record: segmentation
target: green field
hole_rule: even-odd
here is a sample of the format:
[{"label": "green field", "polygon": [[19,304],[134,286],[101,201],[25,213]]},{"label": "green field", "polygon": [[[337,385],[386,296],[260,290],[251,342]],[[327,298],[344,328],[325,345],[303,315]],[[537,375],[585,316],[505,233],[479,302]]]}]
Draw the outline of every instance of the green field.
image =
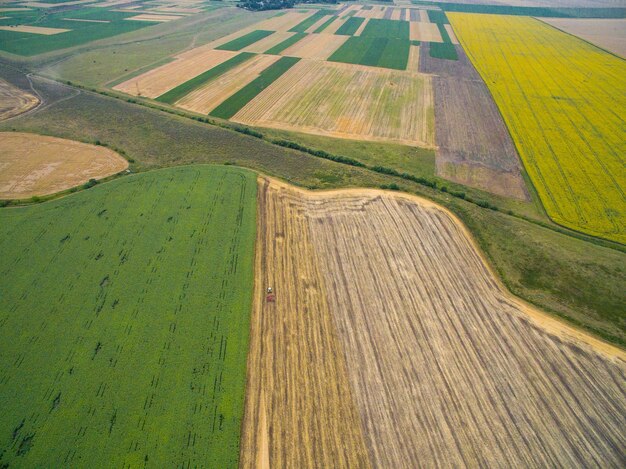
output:
[{"label": "green field", "polygon": [[243,52],[216,66],[184,83],[156,98],[157,101],[172,104],[179,100],[186,95],[210,81],[224,74],[233,68],[255,56],[256,55],[252,53]]},{"label": "green field", "polygon": [[405,70],[407,66],[411,42],[407,40],[379,37],[351,37],[336,51],[327,59],[330,61],[348,63],[381,67],[400,70]]},{"label": "green field", "polygon": [[344,24],[339,27],[335,33],[337,35],[347,35],[351,36],[354,35],[364,21],[364,18],[356,17],[349,17],[344,23]]},{"label": "green field", "polygon": [[333,22],[338,18],[335,16],[334,16],[330,18],[315,30],[314,33],[320,33],[324,30]]},{"label": "green field", "polygon": [[292,32],[296,32],[303,33],[312,26],[323,17],[329,15],[334,15],[336,11],[330,10],[322,9],[311,15],[295,26],[288,31]]},{"label": "green field", "polygon": [[[36,10],[21,12],[8,12],[1,15],[9,17],[0,21],[0,26],[27,25],[42,27],[69,29],[69,31],[53,35],[44,35],[2,30],[0,34],[0,50],[21,56],[32,56],[51,51],[72,47],[96,40],[110,37],[144,28],[159,23],[142,21],[128,21],[124,19],[136,15],[136,13],[115,12],[100,8],[86,8],[77,10],[56,12],[48,12],[41,10]],[[62,18],[78,18],[94,20],[105,20],[111,22],[103,23],[72,21],[67,21]]]},{"label": "green field", "polygon": [[370,19],[360,36],[363,37],[371,37],[403,39],[409,40],[410,36],[410,23],[406,21],[400,21],[381,19]]},{"label": "green field", "polygon": [[286,49],[290,47],[308,35],[301,33],[297,33],[292,36],[284,41],[272,47],[265,52],[267,54],[271,54],[275,55],[279,54]]},{"label": "green field", "polygon": [[262,71],[258,77],[237,92],[232,95],[215,108],[209,115],[225,119],[229,119],[234,115],[249,102],[288,70],[300,60],[299,58],[289,57],[283,57]]},{"label": "green field", "polygon": [[62,199],[35,206],[0,211],[0,270],[3,279],[0,300],[0,427],[0,467],[103,467],[143,467],[148,464],[163,467],[238,467],[239,435],[243,408],[255,238],[256,182],[254,173],[227,167],[194,166],[155,171],[123,178]]},{"label": "green field", "polygon": [[260,40],[273,34],[274,34],[274,31],[256,30],[224,44],[215,48],[221,50],[238,51],[250,45],[255,43]]}]

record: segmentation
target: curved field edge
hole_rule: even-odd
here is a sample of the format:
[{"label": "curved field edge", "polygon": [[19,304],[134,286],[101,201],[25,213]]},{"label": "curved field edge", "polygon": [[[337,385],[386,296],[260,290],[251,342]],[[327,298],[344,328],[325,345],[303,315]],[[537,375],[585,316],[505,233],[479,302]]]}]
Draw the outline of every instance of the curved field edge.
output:
[{"label": "curved field edge", "polygon": [[137,465],[158,460],[170,466],[209,463],[216,467],[238,467],[240,423],[242,418],[253,274],[253,258],[256,223],[256,175],[248,170],[213,166],[193,166],[159,170],[119,179],[65,198],[30,207],[0,210],[0,269],[4,279],[0,305],[0,398],[3,402],[0,464],[52,464],[57,466],[105,462],[121,465]]},{"label": "curved field edge", "polygon": [[[393,186],[402,191],[421,195],[444,205],[455,212],[471,230],[509,289],[518,296],[605,339],[622,346],[626,344],[622,313],[626,305],[623,287],[626,277],[624,270],[624,253],[616,247],[611,250],[603,246],[606,242],[567,233],[554,226],[546,226],[523,218],[537,219],[531,212],[521,217],[507,215],[505,206],[499,211],[489,210],[414,182],[313,156],[306,153],[270,144],[273,136],[284,140],[286,133],[267,132],[267,138],[256,138],[213,125],[194,121],[187,115],[178,115],[167,109],[152,109],[146,105],[133,105],[121,100],[74,89],[36,78],[36,88],[53,102],[47,107],[12,121],[10,125],[0,123],[0,128],[32,132],[90,142],[100,140],[133,161],[132,170],[141,171],[166,166],[206,163],[239,165],[310,188],[374,187]],[[297,142],[300,137],[306,145],[348,155],[355,159],[371,148],[388,158],[395,158],[395,146],[385,146],[292,134],[289,139]],[[93,113],[94,108],[102,109],[101,113]]]},{"label": "curved field edge", "polygon": [[622,59],[538,20],[528,18],[452,13],[450,17],[458,37],[472,62],[488,86],[512,136],[525,167],[551,220],[570,229],[623,244],[626,240],[626,218],[625,187],[620,152],[623,148],[623,97],[626,83],[620,75],[626,69]]},{"label": "curved field edge", "polygon": [[[602,459],[611,467],[621,459],[621,417],[626,400],[622,385],[626,375],[624,352],[583,335],[512,298],[497,281],[466,230],[456,217],[430,201],[397,193],[363,189],[310,192],[267,178],[260,178],[255,296],[242,448],[242,467],[271,466],[324,464],[326,459],[357,462],[362,455],[360,440],[364,439],[371,466],[400,467],[432,466],[445,460],[449,465],[514,464],[540,465],[549,461],[576,464]],[[348,417],[326,416],[324,398],[344,388],[341,406]],[[332,438],[346,422],[351,430],[343,441]],[[274,286],[275,301],[266,301],[265,286]],[[361,424],[352,422],[350,408],[356,408]],[[337,349],[330,361],[321,351]],[[297,418],[308,409],[318,409],[303,419]],[[315,384],[317,375],[327,378]]]}]

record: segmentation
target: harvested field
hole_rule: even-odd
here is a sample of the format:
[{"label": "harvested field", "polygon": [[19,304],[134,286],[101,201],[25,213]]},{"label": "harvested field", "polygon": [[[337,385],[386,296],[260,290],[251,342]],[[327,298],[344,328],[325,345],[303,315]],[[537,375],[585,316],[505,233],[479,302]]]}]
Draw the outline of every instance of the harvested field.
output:
[{"label": "harvested field", "polygon": [[387,141],[427,147],[433,147],[432,91],[430,77],[398,71],[336,63],[302,60],[236,114],[232,120],[246,124],[298,131],[343,138]]},{"label": "harvested field", "polygon": [[444,26],[446,31],[449,37],[450,41],[451,42],[456,45],[460,44],[459,43],[458,40],[455,35],[451,25],[447,24],[445,25]]},{"label": "harvested field", "polygon": [[334,16],[328,15],[324,15],[326,16],[323,16],[316,22],[305,31],[307,33],[314,33],[318,29],[331,20],[332,20],[336,17]]},{"label": "harvested field", "polygon": [[418,72],[419,68],[420,46],[411,45],[409,52],[409,57],[407,65],[407,70],[413,72]]},{"label": "harvested field", "polygon": [[295,11],[289,11],[288,13],[270,18],[255,25],[255,26],[262,30],[267,30],[287,32],[290,29],[303,21],[310,13],[302,13]]},{"label": "harvested field", "polygon": [[167,22],[183,18],[183,16],[172,15],[150,14],[141,14],[133,17],[125,18],[125,20],[134,21],[139,21],[160,22]]},{"label": "harvested field", "polygon": [[[626,369],[624,353],[573,330],[510,297],[498,283],[460,223],[447,212],[428,201],[408,196],[365,190],[310,193],[275,182],[260,181],[255,302],[253,310],[241,452],[242,467],[257,467],[262,460],[270,467],[460,467],[562,467],[621,467],[626,441],[623,431],[626,412]],[[264,288],[274,287],[276,302],[266,302]],[[363,459],[362,438],[365,442],[369,461]]]},{"label": "harvested field", "polygon": [[322,34],[310,34],[292,46],[282,52],[281,55],[311,59],[325,60],[331,55],[348,40],[349,36]]},{"label": "harvested field", "polygon": [[[350,397],[350,387],[343,355],[324,291],[322,272],[315,259],[307,221],[300,215],[301,207],[289,203],[264,181],[260,181],[258,203],[257,252],[255,264],[255,298],[251,320],[251,331],[245,406],[241,440],[240,461],[242,468],[298,467],[368,467],[368,456],[361,429],[359,413]],[[264,294],[266,286],[273,286],[278,296],[276,303],[266,303]]]},{"label": "harvested field", "polygon": [[343,19],[339,17],[337,17],[333,22],[328,25],[325,29],[320,32],[322,34],[337,34],[337,31],[343,26],[347,19]]},{"label": "harvested field", "polygon": [[91,178],[98,179],[118,173],[128,167],[128,162],[117,153],[105,147],[90,145],[75,141],[27,133],[3,132],[0,136],[0,199],[25,199],[30,197],[51,194],[62,191],[86,182]]},{"label": "harvested field", "polygon": [[27,111],[35,106],[39,103],[39,99],[35,96],[18,88],[4,80],[0,79],[0,121],[13,117]]},{"label": "harvested field", "polygon": [[558,18],[541,18],[541,20],[561,30],[579,37],[593,44],[620,56],[626,59],[626,19],[580,19]]},{"label": "harvested field", "polygon": [[425,42],[443,42],[437,23],[410,22],[410,40],[415,40]]},{"label": "harvested field", "polygon": [[242,49],[243,52],[264,53],[268,50],[295,35],[297,33],[285,32],[275,32],[269,36],[254,43]]},{"label": "harvested field", "polygon": [[0,30],[15,32],[36,34],[41,35],[54,35],[70,31],[70,29],[57,28],[43,27],[23,25],[16,26],[0,26]]},{"label": "harvested field", "polygon": [[236,56],[239,52],[222,50],[209,49],[193,54],[188,53],[174,61],[135,77],[114,87],[114,89],[132,95],[155,98],[210,69]]},{"label": "harvested field", "polygon": [[279,59],[279,56],[267,55],[258,55],[248,60],[242,64],[234,68],[225,74],[190,93],[176,103],[177,106],[195,112],[206,114],[210,112],[227,98],[241,89],[257,77],[264,70]]}]

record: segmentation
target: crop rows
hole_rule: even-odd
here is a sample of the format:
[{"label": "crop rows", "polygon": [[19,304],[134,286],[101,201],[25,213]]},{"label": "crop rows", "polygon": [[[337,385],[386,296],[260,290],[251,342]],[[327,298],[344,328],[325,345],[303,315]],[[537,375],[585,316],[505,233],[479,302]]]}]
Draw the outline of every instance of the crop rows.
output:
[{"label": "crop rows", "polygon": [[65,467],[78,465],[131,467],[157,462],[172,467],[208,464],[213,467],[236,467],[244,391],[255,225],[255,182],[253,174],[230,169],[201,167],[158,171],[119,180],[55,202],[1,213],[0,270],[5,281],[0,299],[0,338],[4,345],[0,359],[0,398],[3,402],[0,464]]}]

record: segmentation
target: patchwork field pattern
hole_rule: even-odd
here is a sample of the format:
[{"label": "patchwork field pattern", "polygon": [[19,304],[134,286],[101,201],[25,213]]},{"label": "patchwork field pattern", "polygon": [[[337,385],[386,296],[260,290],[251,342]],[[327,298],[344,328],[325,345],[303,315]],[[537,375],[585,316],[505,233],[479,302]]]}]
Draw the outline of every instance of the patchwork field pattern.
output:
[{"label": "patchwork field pattern", "polygon": [[82,184],[93,178],[100,179],[122,171],[128,167],[128,163],[122,156],[107,148],[64,139],[27,133],[13,132],[0,132],[0,199],[22,199],[55,193]]},{"label": "patchwork field pattern", "polygon": [[0,211],[0,271],[4,280],[0,300],[0,398],[3,404],[0,465],[38,467],[102,466],[135,467],[155,463],[168,467],[201,466],[237,468],[243,406],[253,272],[256,207],[256,181],[252,172],[207,166],[170,169],[132,176],[38,206]]},{"label": "patchwork field pattern", "polygon": [[487,84],[507,124],[529,175],[549,216],[558,223],[582,232],[626,244],[626,173],[623,168],[626,148],[626,62],[585,42],[532,18],[466,14],[449,14],[456,32],[469,57]]},{"label": "patchwork field pattern", "polygon": [[[298,467],[335,465],[361,467],[511,466],[590,466],[601,460],[605,467],[618,467],[623,457],[626,368],[623,351],[592,348],[591,344],[576,340],[565,326],[523,305],[504,293],[460,224],[446,212],[424,200],[368,190],[310,193],[273,182],[261,184],[259,193],[257,283],[251,333],[251,346],[241,452],[242,467]],[[270,284],[275,290],[275,302],[266,302],[264,288]],[[363,460],[363,439],[369,460]]]},{"label": "patchwork field pattern", "polygon": [[111,37],[168,21],[180,19],[184,17],[180,15],[163,15],[153,14],[149,11],[129,10],[120,10],[112,6],[107,8],[103,5],[80,5],[80,2],[70,3],[68,7],[63,3],[32,3],[28,9],[7,11],[2,12],[0,22],[0,51],[25,56],[31,56],[84,44],[96,40]]},{"label": "patchwork field pattern", "polygon": [[39,103],[39,99],[35,96],[18,88],[5,80],[0,79],[0,121],[4,120],[27,111],[33,108]]},{"label": "patchwork field pattern", "polygon": [[433,103],[431,83],[429,76],[327,62],[303,60],[234,115],[233,120],[246,124],[302,131],[335,137],[390,141],[427,147],[433,147]]}]

